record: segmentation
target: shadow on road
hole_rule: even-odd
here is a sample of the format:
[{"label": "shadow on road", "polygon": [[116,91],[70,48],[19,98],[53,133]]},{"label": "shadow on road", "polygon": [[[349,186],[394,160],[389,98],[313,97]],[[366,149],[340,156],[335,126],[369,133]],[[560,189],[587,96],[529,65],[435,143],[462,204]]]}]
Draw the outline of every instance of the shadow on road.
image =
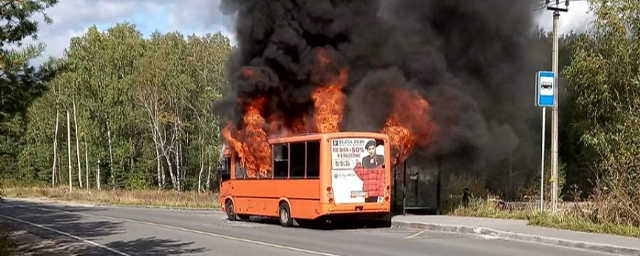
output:
[{"label": "shadow on road", "polygon": [[[106,209],[98,207],[83,207],[48,205],[36,203],[10,202],[6,201],[0,205],[0,215],[15,218],[79,237],[88,240],[98,242],[100,238],[114,242],[100,243],[107,247],[132,255],[176,255],[198,253],[205,252],[207,248],[191,248],[194,242],[166,239],[161,239],[153,237],[138,238],[131,240],[121,238],[127,234],[124,224],[126,222],[105,220],[96,220],[97,217],[84,215],[82,213],[98,214]],[[10,219],[0,217],[2,223],[12,226],[14,230],[24,230],[32,234],[36,234],[43,239],[39,241],[20,241],[22,250],[25,255],[45,255],[49,256],[58,255],[117,255],[103,248],[98,247],[60,233]],[[54,243],[45,243],[46,239],[53,241]]]},{"label": "shadow on road", "polygon": [[[41,225],[45,227],[74,235],[86,239],[104,237],[116,234],[126,233],[121,222],[109,221],[104,220],[96,221],[90,221],[86,220],[87,217],[80,214],[80,208],[71,213],[60,211],[63,210],[68,211],[62,207],[56,207],[31,204],[25,207],[18,207],[0,208],[0,215],[8,216],[32,223]],[[22,228],[28,229],[29,232],[33,231],[39,234],[45,232],[49,235],[61,236],[56,232],[32,226],[27,223],[18,222],[10,219],[5,219],[11,222],[11,225]]]},{"label": "shadow on road", "polygon": [[[110,248],[132,255],[140,256],[153,255],[177,255],[199,253],[201,253],[209,250],[208,249],[202,248],[189,248],[194,242],[182,242],[178,240],[163,239],[159,239],[152,237],[148,237],[129,241],[117,241],[105,244],[104,245]],[[100,256],[105,255],[105,251],[95,247],[89,247],[91,248],[79,249],[73,252],[79,255],[92,256]]]},{"label": "shadow on road", "polygon": [[[346,230],[365,229],[369,229],[388,228],[383,222],[370,220],[354,219],[338,219],[329,221],[321,219],[314,221],[298,221],[299,224],[300,225],[294,228],[300,228],[314,230],[324,230],[328,231],[333,230]],[[253,217],[249,220],[242,220],[246,221],[270,225],[275,225],[280,226],[279,220],[276,218],[265,218]]]}]

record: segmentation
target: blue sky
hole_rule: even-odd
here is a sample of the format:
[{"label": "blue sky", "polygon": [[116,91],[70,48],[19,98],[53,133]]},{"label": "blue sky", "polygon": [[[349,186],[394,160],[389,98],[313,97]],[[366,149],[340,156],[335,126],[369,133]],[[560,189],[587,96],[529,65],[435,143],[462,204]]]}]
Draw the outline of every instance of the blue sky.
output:
[{"label": "blue sky", "polygon": [[[220,32],[230,37],[231,41],[235,42],[233,35],[233,18],[222,15],[218,8],[220,0],[79,0],[63,0],[52,8],[47,10],[48,15],[55,21],[50,26],[42,22],[37,41],[46,43],[46,48],[42,57],[34,62],[38,64],[49,56],[61,57],[65,48],[69,45],[70,37],[83,35],[88,28],[94,24],[102,30],[121,22],[133,23],[144,35],[148,35],[156,29],[162,32],[179,31],[184,34],[196,34],[201,35]],[[561,33],[583,29],[593,18],[588,12],[588,7],[584,1],[578,2],[571,1],[570,13],[563,13],[560,19],[559,28]],[[546,29],[550,30],[552,18],[550,11],[543,10],[536,13],[538,17],[538,24]],[[32,43],[32,40],[25,40],[25,43]],[[39,16],[34,18],[41,20]]]}]

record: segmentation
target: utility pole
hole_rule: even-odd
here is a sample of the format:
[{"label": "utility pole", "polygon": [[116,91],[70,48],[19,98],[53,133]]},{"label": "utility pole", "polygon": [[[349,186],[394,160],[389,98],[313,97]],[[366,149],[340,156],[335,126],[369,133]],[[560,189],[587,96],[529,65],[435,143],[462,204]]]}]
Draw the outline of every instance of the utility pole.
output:
[{"label": "utility pole", "polygon": [[568,12],[569,0],[565,0],[565,8],[560,8],[560,0],[555,0],[555,6],[550,6],[549,4],[550,0],[545,0],[546,2],[547,10],[553,11],[553,39],[552,62],[552,71],[555,75],[554,88],[554,104],[552,108],[552,123],[551,146],[551,157],[552,187],[551,195],[552,209],[553,214],[557,212],[558,186],[558,114],[559,110],[558,103],[559,99],[558,94],[559,77],[558,60],[558,20],[561,12]]}]

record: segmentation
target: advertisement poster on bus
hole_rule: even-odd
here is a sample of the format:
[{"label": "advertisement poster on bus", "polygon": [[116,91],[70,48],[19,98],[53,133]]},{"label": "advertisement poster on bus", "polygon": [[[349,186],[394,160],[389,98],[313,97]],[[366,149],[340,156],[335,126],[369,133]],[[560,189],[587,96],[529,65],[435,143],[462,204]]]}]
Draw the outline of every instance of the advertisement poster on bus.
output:
[{"label": "advertisement poster on bus", "polygon": [[383,142],[367,138],[349,138],[345,139],[334,139],[331,144],[332,160],[332,185],[334,192],[334,199],[337,204],[344,203],[349,203],[382,202],[384,195],[384,181],[385,181],[383,165],[385,160]]}]

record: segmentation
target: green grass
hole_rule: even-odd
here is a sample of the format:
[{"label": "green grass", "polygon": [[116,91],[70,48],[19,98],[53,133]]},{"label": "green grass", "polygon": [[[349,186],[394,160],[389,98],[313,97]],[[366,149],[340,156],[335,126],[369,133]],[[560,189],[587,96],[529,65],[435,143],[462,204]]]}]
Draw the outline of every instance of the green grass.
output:
[{"label": "green grass", "polygon": [[45,198],[59,200],[103,204],[141,206],[154,206],[184,208],[203,208],[216,209],[220,207],[218,194],[210,192],[205,193],[150,190],[98,190],[74,189],[71,191],[66,187],[9,187],[3,189],[3,193],[6,198]]}]

